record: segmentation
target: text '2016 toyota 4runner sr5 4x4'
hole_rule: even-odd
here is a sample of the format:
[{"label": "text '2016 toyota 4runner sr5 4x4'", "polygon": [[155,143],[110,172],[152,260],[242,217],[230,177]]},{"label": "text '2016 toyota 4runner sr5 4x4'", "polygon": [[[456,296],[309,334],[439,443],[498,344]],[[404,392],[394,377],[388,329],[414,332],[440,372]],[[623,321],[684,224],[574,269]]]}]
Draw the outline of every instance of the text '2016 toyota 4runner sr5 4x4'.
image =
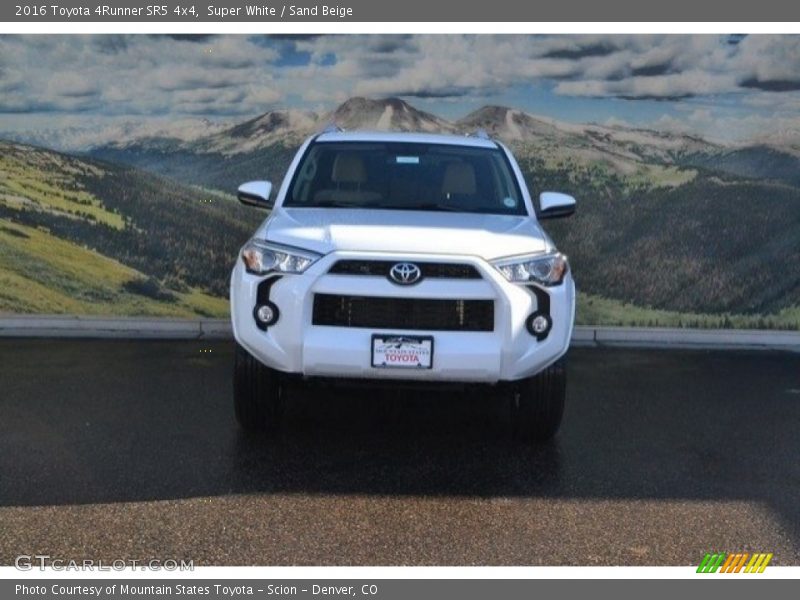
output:
[{"label": "text '2016 toyota 4runner sr5 4x4'", "polygon": [[507,148],[484,135],[472,136],[327,131],[307,140],[297,153],[272,205],[270,182],[249,182],[238,188],[241,202],[273,210],[241,252],[231,276],[231,309],[236,346],[234,396],[237,419],[244,429],[263,430],[276,426],[286,379],[337,378],[369,380],[390,385],[402,381],[490,384],[511,399],[517,430],[530,440],[547,440],[558,431],[564,409],[565,381],[563,357],[568,348],[574,322],[575,289],[567,261],[537,222],[574,213],[575,199],[561,193],[543,192],[535,209],[517,163]]}]

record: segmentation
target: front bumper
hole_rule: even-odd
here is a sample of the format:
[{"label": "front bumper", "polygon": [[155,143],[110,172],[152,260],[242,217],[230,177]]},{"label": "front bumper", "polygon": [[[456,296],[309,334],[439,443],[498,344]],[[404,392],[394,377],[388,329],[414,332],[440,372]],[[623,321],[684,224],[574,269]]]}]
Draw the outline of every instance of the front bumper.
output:
[{"label": "front bumper", "polygon": [[[537,295],[525,286],[509,283],[487,261],[469,256],[334,252],[323,257],[301,275],[284,275],[270,286],[269,298],[280,310],[279,320],[265,330],[259,329],[253,317],[259,284],[268,277],[248,274],[239,259],[231,277],[231,311],[234,336],[238,343],[264,364],[279,371],[311,377],[322,377],[491,383],[516,380],[534,375],[553,363],[567,351],[573,328],[575,305],[575,286],[569,272],[561,285],[545,289],[549,299],[552,328],[545,339],[538,341],[526,328],[525,323],[530,314],[537,310]],[[439,331],[321,326],[312,324],[313,300],[315,293],[387,297],[486,300],[494,301],[494,331]],[[381,276],[335,275],[327,273],[335,262],[343,259],[408,261],[432,261],[473,265],[481,275],[481,280],[426,279],[413,286],[398,286]],[[373,334],[432,335],[435,341],[432,369],[375,368],[371,366],[371,339]]]}]

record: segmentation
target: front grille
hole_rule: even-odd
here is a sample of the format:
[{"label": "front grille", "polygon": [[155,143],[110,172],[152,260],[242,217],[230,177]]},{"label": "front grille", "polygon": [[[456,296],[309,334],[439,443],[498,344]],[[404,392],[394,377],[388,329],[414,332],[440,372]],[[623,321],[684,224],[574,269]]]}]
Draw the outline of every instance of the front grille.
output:
[{"label": "front grille", "polygon": [[490,300],[429,299],[352,296],[323,294],[315,294],[312,321],[314,325],[382,329],[442,331],[492,331],[494,327],[494,302]]},{"label": "front grille", "polygon": [[[423,278],[472,279],[481,279],[481,275],[475,267],[469,264],[453,263],[419,262],[412,262],[420,268]],[[388,277],[390,269],[400,261],[347,260],[339,260],[330,268],[329,273],[368,276],[381,276]]]}]

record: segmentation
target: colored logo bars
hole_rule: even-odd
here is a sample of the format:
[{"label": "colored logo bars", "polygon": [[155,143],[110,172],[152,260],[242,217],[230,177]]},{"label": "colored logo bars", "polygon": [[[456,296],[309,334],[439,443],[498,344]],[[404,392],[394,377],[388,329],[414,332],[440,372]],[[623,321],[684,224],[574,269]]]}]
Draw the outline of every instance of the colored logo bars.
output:
[{"label": "colored logo bars", "polygon": [[696,573],[737,573],[741,572],[746,573],[763,573],[773,557],[773,553],[706,553],[703,559],[697,569]]}]

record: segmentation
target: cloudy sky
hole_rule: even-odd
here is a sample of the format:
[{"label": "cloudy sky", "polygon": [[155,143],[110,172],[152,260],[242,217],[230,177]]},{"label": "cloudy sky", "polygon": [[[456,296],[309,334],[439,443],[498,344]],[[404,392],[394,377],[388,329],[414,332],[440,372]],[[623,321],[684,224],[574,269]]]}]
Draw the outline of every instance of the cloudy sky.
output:
[{"label": "cloudy sky", "polygon": [[128,132],[197,131],[213,123],[232,123],[277,108],[328,109],[354,95],[373,97],[400,96],[416,106],[448,118],[457,118],[485,104],[501,104],[568,121],[631,125],[688,132],[717,140],[739,141],[762,136],[800,140],[800,36],[573,35],[373,36],[130,36],[0,35],[0,131],[19,137],[53,134],[53,145],[79,147]]}]

